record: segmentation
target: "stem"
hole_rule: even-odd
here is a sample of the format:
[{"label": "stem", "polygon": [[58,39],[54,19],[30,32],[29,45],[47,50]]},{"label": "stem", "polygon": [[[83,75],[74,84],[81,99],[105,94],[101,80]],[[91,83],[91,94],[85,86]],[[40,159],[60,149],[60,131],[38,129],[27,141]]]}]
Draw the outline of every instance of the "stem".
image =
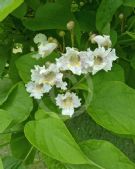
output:
[{"label": "stem", "polygon": [[124,17],[121,21],[121,34],[124,30]]},{"label": "stem", "polygon": [[34,147],[32,146],[26,156],[22,162],[23,163],[26,161],[32,151]]},{"label": "stem", "polygon": [[66,51],[65,50],[65,40],[64,35],[62,39],[63,41],[63,47],[62,52]]},{"label": "stem", "polygon": [[70,32],[71,36],[71,44],[73,48],[74,46],[74,31],[73,28]]}]

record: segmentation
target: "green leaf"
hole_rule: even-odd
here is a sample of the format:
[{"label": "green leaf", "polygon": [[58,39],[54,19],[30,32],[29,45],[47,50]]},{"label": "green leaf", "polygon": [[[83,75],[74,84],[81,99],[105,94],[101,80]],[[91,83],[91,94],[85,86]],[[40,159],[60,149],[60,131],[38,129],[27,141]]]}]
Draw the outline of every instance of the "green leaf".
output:
[{"label": "green leaf", "polygon": [[15,159],[17,158],[11,157],[6,157],[3,159],[3,163],[4,169],[26,169],[22,163],[21,165],[22,161]]},{"label": "green leaf", "polygon": [[14,122],[17,123],[21,122],[28,118],[28,116],[29,116],[33,106],[32,99],[30,98],[28,93],[27,93],[25,88],[23,84],[21,83],[19,83],[14,89],[12,92],[9,96],[6,102],[2,105],[2,109],[7,110],[13,119]]},{"label": "green leaf", "polygon": [[9,115],[7,111],[0,109],[0,133],[1,133],[8,127],[12,120],[11,116]]},{"label": "green leaf", "polygon": [[118,8],[122,5],[123,1],[121,0],[102,0],[102,1],[97,11],[96,18],[96,27],[99,32],[103,32],[102,31],[107,24],[111,22],[113,16]]},{"label": "green leaf", "polygon": [[43,153],[55,159],[66,163],[77,164],[94,164],[90,161],[88,161],[87,157],[84,155],[75,141],[67,129],[64,123],[57,117],[48,117],[46,118],[41,120],[28,122],[25,127],[24,130],[26,137],[30,142],[30,143]]},{"label": "green leaf", "polygon": [[111,82],[106,82],[101,84],[99,88],[95,91],[93,99],[88,109],[88,112],[93,119],[100,125],[107,129],[119,134],[130,135],[135,135],[135,110],[134,106],[135,100],[135,90],[134,90],[123,83],[122,82],[114,81],[109,81]]},{"label": "green leaf", "polygon": [[16,62],[16,66],[19,72],[19,74],[23,81],[26,83],[31,80],[31,69],[35,68],[34,67],[34,65],[45,65],[43,64],[47,61],[54,61],[55,59],[58,55],[57,53],[53,53],[45,58],[43,59],[35,60],[37,59],[33,58],[33,54],[35,53],[30,53],[25,55],[24,55],[17,60]]},{"label": "green leaf", "polygon": [[[35,18],[29,19],[24,19],[23,22],[24,26],[25,26],[29,29],[33,30],[37,30],[54,29],[66,29],[66,25],[68,21],[72,20],[74,17],[72,13],[71,12],[70,8],[71,0],[68,1],[64,0],[62,1],[58,0],[54,3],[46,3],[46,4],[41,6],[37,9]],[[51,23],[50,21],[51,19]]]},{"label": "green leaf", "polygon": [[28,0],[25,2],[29,5],[28,6],[35,10],[37,10],[37,9],[40,5],[40,1],[38,0]]},{"label": "green leaf", "polygon": [[1,158],[0,159],[0,169],[3,169],[3,166]]},{"label": "green leaf", "polygon": [[89,158],[90,158],[96,163],[101,166],[105,169],[135,169],[135,164],[130,161],[121,151],[112,144],[106,141],[100,140],[89,140],[84,142],[80,145],[82,149]]},{"label": "green leaf", "polygon": [[0,0],[0,21],[1,21],[6,17],[15,9],[20,5],[22,4],[24,0]]},{"label": "green leaf", "polygon": [[94,31],[95,29],[95,11],[82,10],[76,13],[76,18],[80,26],[80,28],[82,31],[91,32],[89,31]]},{"label": "green leaf", "polygon": [[24,162],[27,164],[31,164],[33,162],[35,154],[35,150],[32,151],[31,147],[32,149],[31,145],[26,138],[23,133],[19,133],[15,134],[12,134],[11,140],[10,142],[10,146],[12,154],[14,157],[20,160],[24,160],[26,158],[27,154],[29,154],[26,161]]},{"label": "green leaf", "polygon": [[98,72],[97,74],[93,76],[93,82],[94,90],[98,90],[96,89],[100,88],[102,82],[103,83],[110,81],[120,81],[124,82],[125,81],[124,78],[124,71],[120,65],[116,64],[114,66],[113,64],[112,70],[107,72],[103,71]]},{"label": "green leaf", "polygon": [[124,6],[135,7],[135,1],[131,0],[122,0],[125,2],[123,4]]},{"label": "green leaf", "polygon": [[7,99],[9,95],[13,89],[12,87],[13,85],[11,80],[9,79],[2,79],[4,80],[0,80],[0,105],[2,105]]},{"label": "green leaf", "polygon": [[76,165],[72,164],[66,164],[59,161],[53,159],[47,156],[43,156],[43,161],[44,159],[45,163],[49,169],[100,169],[98,167],[89,165],[87,164],[79,164],[81,165],[74,164]]},{"label": "green leaf", "polygon": [[[101,140],[94,140],[96,139],[92,140],[85,141],[80,144],[81,148],[88,158],[92,159],[95,163],[101,166],[102,166],[103,169],[135,169],[135,164],[130,161],[121,151],[112,144],[110,142]],[[65,164],[45,156],[44,161],[45,159],[45,162],[49,168],[50,169],[58,169],[56,168],[63,169],[92,169],[94,168],[87,165],[73,165]],[[109,153],[109,157],[108,155]]]},{"label": "green leaf", "polygon": [[22,18],[23,18],[27,11],[27,7],[26,3],[23,3],[22,5],[18,7],[15,11],[12,12],[12,15],[16,17],[21,19]]}]

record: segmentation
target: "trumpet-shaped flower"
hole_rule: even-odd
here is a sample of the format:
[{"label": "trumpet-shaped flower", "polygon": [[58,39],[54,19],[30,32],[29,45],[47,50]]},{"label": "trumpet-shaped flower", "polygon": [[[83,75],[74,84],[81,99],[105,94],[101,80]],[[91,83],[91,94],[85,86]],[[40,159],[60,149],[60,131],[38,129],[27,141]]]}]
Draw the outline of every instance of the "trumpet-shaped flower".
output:
[{"label": "trumpet-shaped flower", "polygon": [[98,36],[94,36],[92,39],[92,41],[97,43],[99,47],[104,47],[108,48],[111,47],[112,43],[111,44],[110,36],[105,35],[101,36],[102,35],[96,35]]},{"label": "trumpet-shaped flower", "polygon": [[72,92],[73,93],[67,92],[65,93],[67,94],[58,94],[58,96],[56,98],[56,105],[59,106],[60,109],[62,109],[62,113],[63,115],[67,115],[71,117],[74,113],[74,109],[80,107],[81,105],[81,98],[80,100],[76,94]]},{"label": "trumpet-shaped flower", "polygon": [[50,64],[48,68],[45,68],[45,66],[41,67],[39,66],[35,66],[35,69],[31,70],[32,73],[31,76],[32,81],[34,81],[39,84],[46,84],[50,86],[50,90],[52,87],[52,86],[56,85],[56,87],[63,89],[61,90],[66,90],[67,83],[62,81],[63,75],[63,74],[59,72],[59,70],[55,64]]},{"label": "trumpet-shaped flower", "polygon": [[112,49],[110,48],[106,50],[104,47],[98,47],[100,48],[96,48],[93,52],[91,59],[91,60],[93,63],[92,68],[91,66],[92,70],[91,70],[93,75],[99,71],[103,69],[104,70],[106,71],[111,70],[112,64],[112,62],[116,60],[117,58],[115,51],[115,49]]},{"label": "trumpet-shaped flower", "polygon": [[43,57],[42,58],[47,56],[51,54],[54,50],[55,48],[56,50],[57,44],[55,43],[50,43],[46,42],[48,43],[42,43],[38,46],[38,50],[39,56]]},{"label": "trumpet-shaped flower", "polygon": [[26,87],[27,92],[29,92],[31,97],[34,97],[36,99],[41,99],[41,98],[45,92],[46,93],[49,92],[50,88],[50,86],[45,84],[46,85],[42,84],[39,84],[31,81],[25,85]]},{"label": "trumpet-shaped flower", "polygon": [[66,49],[66,53],[62,55],[59,59],[55,60],[57,61],[57,65],[60,70],[65,71],[63,70],[68,70],[72,71],[72,73],[79,75],[81,74],[81,60],[79,54],[79,53],[76,49],[68,47]]}]

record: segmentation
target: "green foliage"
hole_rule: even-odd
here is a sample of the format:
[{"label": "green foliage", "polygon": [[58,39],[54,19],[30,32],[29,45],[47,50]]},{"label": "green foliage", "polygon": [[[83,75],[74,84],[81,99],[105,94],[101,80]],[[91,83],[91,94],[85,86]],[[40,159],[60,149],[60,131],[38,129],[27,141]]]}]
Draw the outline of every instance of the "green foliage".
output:
[{"label": "green foliage", "polygon": [[0,5],[1,3],[0,8],[0,21],[1,21],[9,14],[15,9],[22,3],[23,3],[24,0],[4,0],[6,1],[0,0]]},{"label": "green foliage", "polygon": [[103,33],[104,28],[111,22],[113,16],[118,8],[119,7],[122,5],[122,0],[111,0],[105,1],[107,0],[102,0],[102,1],[97,11],[96,18],[96,27],[98,31]]},{"label": "green foliage", "polygon": [[23,121],[27,119],[30,114],[31,111],[33,106],[32,100],[29,96],[25,89],[24,85],[21,83],[17,84],[17,85],[9,96],[7,100],[1,107],[2,109],[7,110],[15,123],[18,123]]},{"label": "green foliage", "polygon": [[134,115],[135,111],[134,107],[135,97],[135,91],[123,83],[122,82],[112,81],[113,82],[109,81],[111,82],[103,83],[100,87],[95,93],[91,104],[89,108],[88,107],[88,112],[97,123],[110,130],[119,134],[135,135],[134,126]]},{"label": "green foliage", "polygon": [[[134,14],[135,0],[35,0],[0,0],[0,157],[0,169],[27,169],[31,167],[30,165],[36,163],[44,162],[44,168],[53,169],[135,169],[135,160],[134,156],[135,146],[135,32],[135,18]],[[74,47],[81,51],[85,51],[89,48],[93,51],[97,46],[91,39],[96,34],[109,35],[112,42],[112,48],[115,48],[118,58],[112,66],[111,70],[107,72],[103,70],[93,75],[91,73],[79,76],[70,73],[72,71],[60,72],[64,74],[63,81],[68,83],[67,90],[70,92],[75,92],[81,100],[81,106],[75,112],[72,118],[62,115],[61,110],[56,104],[55,98],[59,94],[64,94],[65,92],[59,88],[53,87],[49,93],[45,93],[42,99],[38,100],[31,98],[25,86],[31,79],[31,70],[36,65],[45,66],[46,68],[58,58],[66,51],[65,46]],[[36,59],[39,46],[32,41],[37,33],[42,33],[46,35],[50,42],[57,42],[57,48],[45,58]],[[73,20],[73,28],[69,29],[66,24]],[[1,152],[2,148],[10,147],[10,152]],[[18,45],[22,46],[22,52],[18,51]],[[34,168],[42,168],[38,166]]]},{"label": "green foliage", "polygon": [[12,120],[11,116],[9,115],[7,111],[4,110],[0,110],[0,117],[1,115],[0,122],[0,133],[1,133],[8,127]]},{"label": "green foliage", "polygon": [[[79,147],[71,135],[62,121],[56,116],[57,117],[48,117],[44,119],[36,121],[32,121],[28,123],[27,124],[24,131],[27,138],[30,142],[33,145],[43,153],[53,158],[66,163],[77,164],[84,164],[91,163],[93,162],[89,161],[81,151]],[[70,153],[71,152],[71,150],[74,157],[73,159]],[[66,152],[65,154],[65,150],[66,148]],[[43,133],[43,135],[40,134]]]},{"label": "green foliage", "polygon": [[3,166],[1,158],[0,161],[0,169],[3,169]]}]

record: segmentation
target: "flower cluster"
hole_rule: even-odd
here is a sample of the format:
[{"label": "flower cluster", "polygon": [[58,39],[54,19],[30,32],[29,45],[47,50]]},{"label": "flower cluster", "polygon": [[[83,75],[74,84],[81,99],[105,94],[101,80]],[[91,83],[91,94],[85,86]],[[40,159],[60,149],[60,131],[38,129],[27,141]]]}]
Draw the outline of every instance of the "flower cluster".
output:
[{"label": "flower cluster", "polygon": [[[102,35],[99,35],[92,37],[92,42],[97,44],[98,47],[94,50],[92,50],[89,48],[85,51],[80,51],[76,48],[66,47],[66,52],[62,53],[61,57],[56,59],[56,63],[51,63],[50,65],[41,67],[37,65],[31,71],[31,80],[30,82],[26,84],[26,89],[30,94],[30,96],[35,98],[37,99],[41,99],[44,94],[49,92],[53,86],[65,91],[67,90],[67,82],[63,82],[64,71],[70,71],[74,74],[76,75],[80,75],[90,73],[94,75],[95,74],[99,71],[102,70],[108,71],[111,70],[112,64],[112,62],[116,60],[117,58],[115,51],[116,50],[111,48],[111,42],[110,37],[105,35],[101,36]],[[74,113],[74,108],[79,108],[77,107],[81,106],[81,101],[75,93],[65,92],[65,94],[59,94],[56,98],[56,105],[60,107],[62,110],[62,114],[72,116]],[[38,34],[34,39],[34,43],[38,44],[38,58],[43,57],[45,57],[52,53],[53,50],[57,48],[57,44],[52,42],[48,42],[46,36],[42,34]]]}]

